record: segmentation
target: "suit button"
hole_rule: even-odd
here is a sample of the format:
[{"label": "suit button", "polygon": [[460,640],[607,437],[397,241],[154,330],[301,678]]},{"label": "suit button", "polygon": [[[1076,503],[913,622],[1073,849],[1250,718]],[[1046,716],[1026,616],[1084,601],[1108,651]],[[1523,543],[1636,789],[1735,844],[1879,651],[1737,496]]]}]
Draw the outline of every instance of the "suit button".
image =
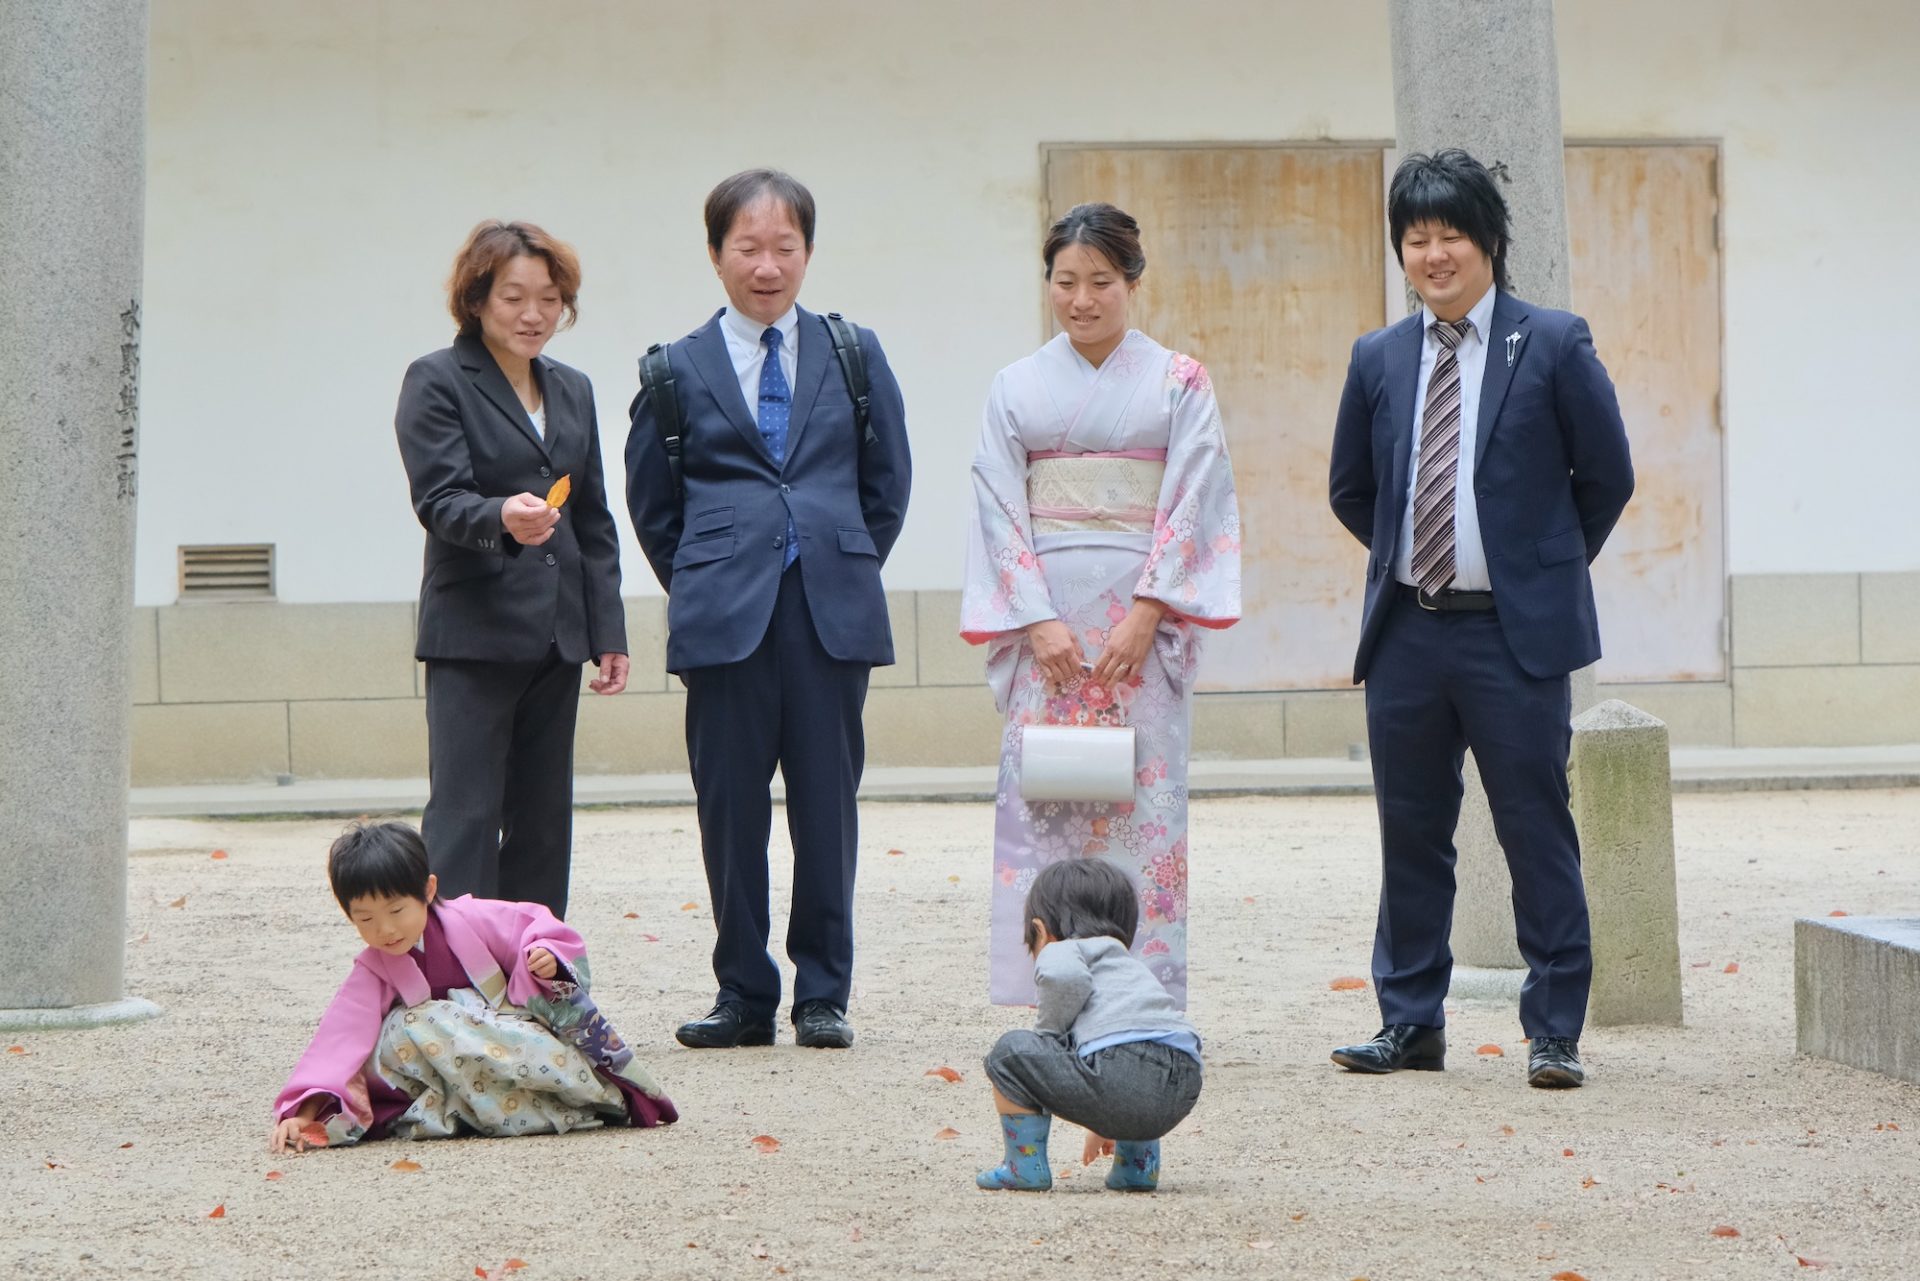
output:
[{"label": "suit button", "polygon": [[546,478],[550,476],[550,468],[546,466],[542,466],[539,470],[539,473],[542,478]]},{"label": "suit button", "polygon": [[790,494],[792,491],[790,485],[782,484],[780,488],[783,494]]},{"label": "suit button", "polygon": [[545,557],[545,563],[551,566],[557,564],[557,559],[555,555],[549,552]]},{"label": "suit button", "polygon": [[780,537],[773,538],[773,546],[776,550],[782,548],[784,539]]}]

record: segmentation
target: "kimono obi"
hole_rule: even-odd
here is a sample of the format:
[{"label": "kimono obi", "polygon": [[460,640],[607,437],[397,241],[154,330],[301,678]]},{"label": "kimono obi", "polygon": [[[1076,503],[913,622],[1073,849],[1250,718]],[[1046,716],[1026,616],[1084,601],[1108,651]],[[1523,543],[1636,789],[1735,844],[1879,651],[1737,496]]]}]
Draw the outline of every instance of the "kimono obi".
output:
[{"label": "kimono obi", "polygon": [[1167,460],[1165,450],[1131,450],[1119,452],[1078,452],[1038,451],[1029,454],[1027,481],[1028,508],[1034,535],[1103,531],[1152,534]]}]

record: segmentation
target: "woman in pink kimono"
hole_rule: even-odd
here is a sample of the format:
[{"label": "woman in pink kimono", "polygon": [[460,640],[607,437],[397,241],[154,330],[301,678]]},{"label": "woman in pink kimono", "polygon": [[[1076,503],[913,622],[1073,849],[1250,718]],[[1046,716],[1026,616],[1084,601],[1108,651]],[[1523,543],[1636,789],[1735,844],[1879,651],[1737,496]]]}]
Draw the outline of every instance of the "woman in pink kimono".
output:
[{"label": "woman in pink kimono", "polygon": [[[1039,868],[1057,859],[1098,856],[1117,864],[1140,888],[1142,913],[1134,950],[1184,1009],[1187,989],[1187,777],[1192,696],[1203,629],[1228,627],[1240,616],[1240,530],[1230,463],[1212,386],[1202,365],[1127,327],[1128,305],[1145,267],[1136,220],[1108,204],[1082,204],[1052,225],[1044,249],[1051,304],[1063,333],[995,377],[972,470],[976,500],[962,605],[962,636],[987,648],[987,678],[1007,722],[998,781],[991,947],[991,998],[996,1004],[1033,1004],[1032,966],[1023,944],[1022,903]],[[1023,726],[1048,723],[1127,724],[1136,728],[1135,791],[1130,803],[1023,802],[1019,783]]]},{"label": "woman in pink kimono", "polygon": [[587,996],[590,980],[583,941],[541,904],[461,897],[438,901],[422,837],[403,823],[355,825],[332,845],[328,872],[337,899],[366,943],[274,1105],[273,1151],[352,1143],[364,1139],[558,1133],[605,1124],[650,1126],[674,1122],[678,1112]]}]

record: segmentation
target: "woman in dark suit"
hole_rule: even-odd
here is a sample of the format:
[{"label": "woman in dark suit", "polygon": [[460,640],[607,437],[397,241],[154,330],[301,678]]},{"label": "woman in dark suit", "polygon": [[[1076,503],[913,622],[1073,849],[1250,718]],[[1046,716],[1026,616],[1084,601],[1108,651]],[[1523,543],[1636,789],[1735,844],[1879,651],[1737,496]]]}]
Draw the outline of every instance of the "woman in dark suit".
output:
[{"label": "woman in dark suit", "polygon": [[[540,355],[552,334],[576,320],[580,270],[574,251],[533,224],[485,222],[474,228],[456,259],[447,298],[459,331],[452,346],[415,360],[404,376],[395,429],[416,512],[427,533],[415,656],[425,662],[431,791],[421,825],[441,892],[537,902],[565,915],[571,846],[572,757],[582,663],[599,664],[591,689],[606,696],[622,692],[628,672],[616,529],[606,502],[592,388],[583,373]],[[562,478],[570,479],[570,495],[553,491]]]}]

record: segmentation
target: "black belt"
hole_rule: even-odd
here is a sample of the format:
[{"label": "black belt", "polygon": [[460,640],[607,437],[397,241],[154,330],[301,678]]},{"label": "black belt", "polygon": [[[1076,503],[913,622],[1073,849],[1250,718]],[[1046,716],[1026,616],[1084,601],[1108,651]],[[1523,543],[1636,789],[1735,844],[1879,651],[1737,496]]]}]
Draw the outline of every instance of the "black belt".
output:
[{"label": "black belt", "polygon": [[1408,584],[1396,583],[1399,593],[1417,604],[1420,608],[1430,611],[1490,611],[1495,609],[1494,594],[1490,591],[1467,591],[1446,589],[1430,594]]}]

